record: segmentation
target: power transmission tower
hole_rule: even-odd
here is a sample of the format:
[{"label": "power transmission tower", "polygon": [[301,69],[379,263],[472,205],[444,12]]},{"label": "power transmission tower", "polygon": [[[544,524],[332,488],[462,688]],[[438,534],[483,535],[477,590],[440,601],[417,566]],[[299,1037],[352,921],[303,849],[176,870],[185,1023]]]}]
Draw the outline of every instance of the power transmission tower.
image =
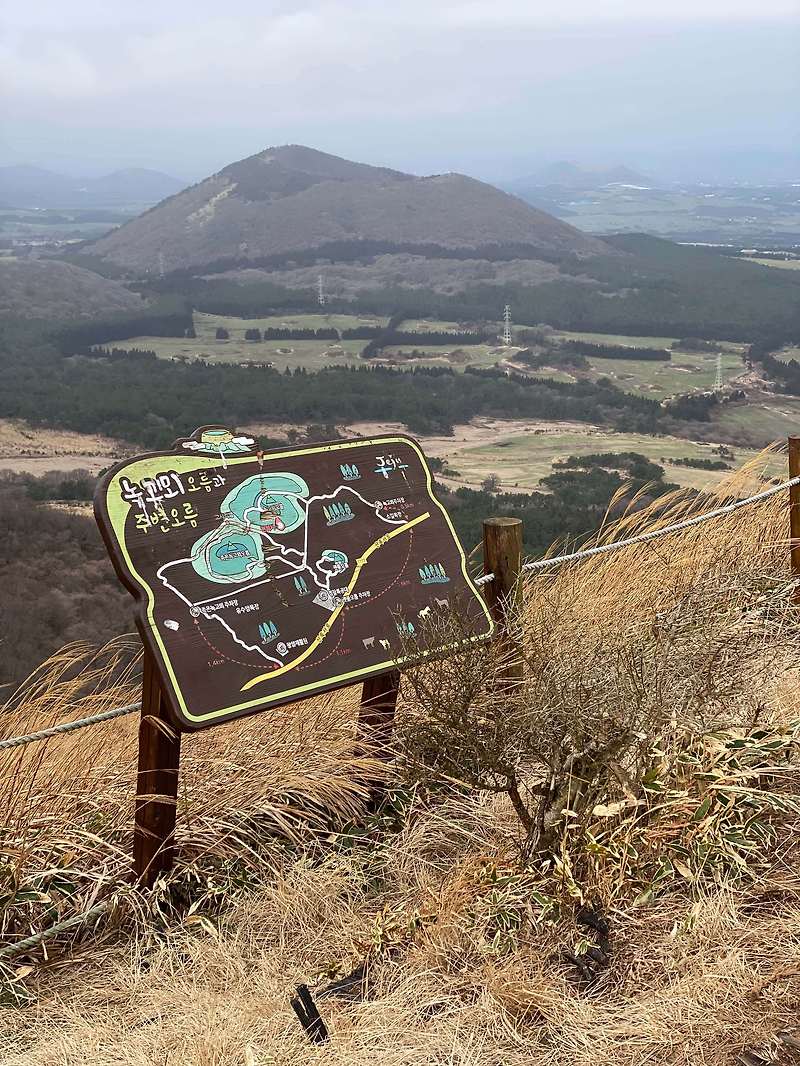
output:
[{"label": "power transmission tower", "polygon": [[718,392],[722,390],[724,385],[723,379],[722,360],[722,354],[718,352],[716,362],[716,373],[714,385],[714,391]]},{"label": "power transmission tower", "polygon": [[318,303],[321,307],[325,305],[326,301],[326,296],[324,290],[324,286],[323,275],[320,274],[318,277]]},{"label": "power transmission tower", "polygon": [[502,344],[507,347],[512,345],[513,341],[511,319],[511,310],[510,305],[506,304],[504,308],[504,327],[502,337]]}]

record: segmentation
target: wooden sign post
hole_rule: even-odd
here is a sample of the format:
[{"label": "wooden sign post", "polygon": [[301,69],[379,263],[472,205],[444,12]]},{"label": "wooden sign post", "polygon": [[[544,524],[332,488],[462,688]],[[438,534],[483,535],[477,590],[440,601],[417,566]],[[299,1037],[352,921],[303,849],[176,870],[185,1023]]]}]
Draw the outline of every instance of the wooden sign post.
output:
[{"label": "wooden sign post", "polygon": [[180,732],[169,722],[160,682],[152,655],[145,647],[143,662],[142,703],[139,731],[139,748],[134,826],[134,871],[138,880],[150,887],[160,874],[171,867],[173,862],[180,752]]},{"label": "wooden sign post", "polygon": [[397,696],[399,668],[430,646],[438,627],[425,624],[429,616],[458,609],[475,641],[493,634],[494,617],[468,576],[466,558],[446,511],[434,495],[432,476],[418,443],[398,434],[259,452],[251,439],[215,425],[202,428],[167,451],[128,459],[110,470],[98,486],[94,512],[117,574],[137,600],[137,623],[145,650],[136,822],[135,870],[147,884],[172,864],[180,735],[359,682],[364,683],[359,729],[380,750],[386,748]]}]

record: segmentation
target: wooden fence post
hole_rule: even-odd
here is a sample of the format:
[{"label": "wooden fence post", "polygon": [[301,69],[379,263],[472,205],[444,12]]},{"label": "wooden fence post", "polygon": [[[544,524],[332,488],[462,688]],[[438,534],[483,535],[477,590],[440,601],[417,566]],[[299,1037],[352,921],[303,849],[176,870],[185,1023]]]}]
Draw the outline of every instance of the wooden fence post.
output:
[{"label": "wooden fence post", "polygon": [[[392,734],[400,681],[400,672],[395,670],[368,679],[364,682],[357,726],[357,733],[359,740],[368,742],[374,756],[384,761],[389,761],[389,745]],[[370,792],[369,811],[376,810],[385,792],[382,782],[368,781]]]},{"label": "wooden fence post", "polygon": [[139,753],[134,825],[134,871],[140,883],[150,888],[160,874],[170,869],[174,860],[174,834],[176,819],[177,793],[180,753],[180,733],[170,724],[165,712],[164,699],[155,664],[149,651],[144,649],[141,717],[139,731]]},{"label": "wooden fence post", "polygon": [[[793,598],[796,603],[800,604],[800,485],[795,485],[790,488],[790,560],[792,573],[798,582]],[[792,478],[800,476],[800,436],[789,436],[788,443],[789,477]]]},{"label": "wooden fence post", "polygon": [[522,569],[523,523],[519,518],[496,517],[483,520],[483,555],[484,573],[494,575],[483,587],[486,602],[499,629],[498,640],[501,656],[509,662],[503,673],[511,681],[521,680],[523,673],[523,664],[519,644],[513,632],[522,603]]}]

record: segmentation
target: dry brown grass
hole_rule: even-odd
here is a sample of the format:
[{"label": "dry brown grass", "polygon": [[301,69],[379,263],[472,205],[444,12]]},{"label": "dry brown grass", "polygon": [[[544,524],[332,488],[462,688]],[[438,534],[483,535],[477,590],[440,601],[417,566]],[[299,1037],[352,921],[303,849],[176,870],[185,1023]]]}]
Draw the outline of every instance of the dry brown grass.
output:
[{"label": "dry brown grass", "polygon": [[[797,844],[798,743],[789,727],[800,720],[794,653],[797,625],[789,598],[786,499],[779,497],[716,522],[530,580],[525,625],[550,655],[567,700],[579,699],[565,682],[583,661],[604,663],[603,698],[613,714],[616,660],[607,650],[626,648],[642,669],[649,700],[657,683],[673,743],[658,768],[670,791],[662,811],[599,813],[563,844],[580,892],[603,899],[611,925],[611,961],[591,987],[582,987],[561,953],[587,936],[576,920],[566,877],[559,896],[550,873],[519,869],[519,823],[506,796],[460,788],[406,797],[404,817],[381,833],[374,824],[366,839],[320,837],[362,810],[364,795],[355,780],[372,770],[353,750],[354,693],[346,692],[185,739],[179,814],[181,859],[172,894],[163,887],[154,905],[124,890],[116,924],[85,936],[71,956],[33,951],[13,985],[20,1004],[4,1011],[2,1061],[10,1066],[151,1066],[216,1066],[289,1063],[631,1066],[659,1063],[725,1066],[747,1049],[793,1061],[777,1034],[800,1025],[800,854]],[[18,935],[55,919],[48,906],[63,914],[123,885],[129,842],[136,723],[127,718],[1,757],[5,876],[12,887],[39,885],[52,901],[4,901],[5,925]],[[747,801],[743,788],[767,797],[758,817],[768,833],[742,869],[735,860],[675,871],[635,904],[629,884],[677,838],[695,848],[737,849],[723,837]],[[319,1000],[333,1039],[323,1048],[310,1045],[289,1008],[287,995],[301,980],[315,985],[368,958],[365,996]],[[44,671],[22,709],[5,712],[6,735],[73,716],[78,681],[66,679],[77,653],[74,649]],[[127,649],[114,649],[95,662],[93,711],[128,699]],[[706,721],[752,739],[754,719],[780,746],[733,759],[723,743],[700,735]],[[615,539],[643,523],[674,521],[688,505],[678,496],[667,515],[634,517],[603,534]],[[625,846],[581,865],[587,829]],[[694,772],[676,761],[681,722],[699,761]],[[65,871],[79,898],[70,902],[39,873]],[[739,473],[724,492],[732,496],[758,487],[753,469]],[[547,890],[556,904],[548,921],[536,893]],[[712,809],[696,818],[698,798],[712,794]],[[738,788],[730,812],[719,798]],[[306,825],[298,811],[315,811]]]}]

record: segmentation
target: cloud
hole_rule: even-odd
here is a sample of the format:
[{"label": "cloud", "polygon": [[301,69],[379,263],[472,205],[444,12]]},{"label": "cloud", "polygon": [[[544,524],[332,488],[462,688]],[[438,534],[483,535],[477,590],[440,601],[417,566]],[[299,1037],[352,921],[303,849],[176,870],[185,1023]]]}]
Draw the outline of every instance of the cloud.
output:
[{"label": "cloud", "polygon": [[[30,158],[30,146],[56,139],[124,145],[141,158],[140,144],[168,141],[180,167],[179,146],[205,142],[209,159],[215,152],[244,154],[270,144],[305,139],[333,150],[350,151],[366,138],[359,155],[375,162],[403,137],[436,146],[474,141],[480,134],[489,146],[510,134],[550,139],[610,135],[617,129],[655,129],[659,123],[694,126],[760,110],[773,124],[792,109],[791,30],[775,21],[790,16],[798,0],[603,0],[381,0],[243,0],[227,6],[208,0],[140,0],[127,6],[102,0],[39,0],[8,10],[0,53],[0,90],[4,99],[6,140],[16,157]],[[773,34],[760,52],[760,33]]]}]

